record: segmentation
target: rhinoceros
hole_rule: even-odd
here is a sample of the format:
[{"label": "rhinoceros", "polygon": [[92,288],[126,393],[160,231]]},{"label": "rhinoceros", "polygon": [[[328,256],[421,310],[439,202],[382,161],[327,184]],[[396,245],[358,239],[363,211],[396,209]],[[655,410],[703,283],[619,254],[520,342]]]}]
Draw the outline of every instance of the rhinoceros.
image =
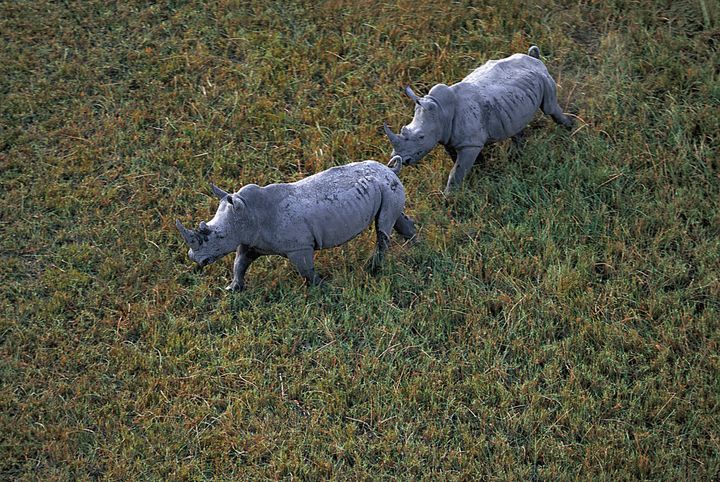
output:
[{"label": "rhinoceros", "polygon": [[413,121],[401,129],[400,134],[394,134],[385,122],[384,129],[393,147],[391,157],[400,156],[404,164],[412,165],[417,163],[438,144],[442,144],[455,163],[447,181],[446,193],[458,187],[486,144],[512,137],[518,141],[523,130],[539,108],[557,123],[569,128],[573,126],[573,121],[564,115],[557,102],[556,85],[540,57],[538,46],[531,46],[527,55],[518,53],[504,59],[488,61],[455,85],[436,84],[425,97],[418,97],[408,85],[404,91],[416,103]]},{"label": "rhinoceros", "polygon": [[405,239],[412,239],[416,233],[413,221],[404,214],[405,198],[404,188],[397,175],[402,165],[399,157],[391,162],[393,169],[374,161],[356,162],[326,170],[296,182],[272,184],[262,187],[250,183],[234,193],[227,193],[213,184],[212,191],[220,201],[216,214],[210,221],[200,223],[197,230],[186,229],[178,219],[175,225],[189,247],[188,256],[201,267],[214,262],[232,251],[236,252],[233,281],[225,289],[237,291],[245,288],[244,276],[250,264],[260,256],[273,254],[287,257],[297,270],[309,283],[316,285],[323,282],[314,269],[313,251],[338,246],[350,240],[362,232],[375,220],[377,243],[371,266],[378,267],[389,244],[389,238],[393,228]]}]

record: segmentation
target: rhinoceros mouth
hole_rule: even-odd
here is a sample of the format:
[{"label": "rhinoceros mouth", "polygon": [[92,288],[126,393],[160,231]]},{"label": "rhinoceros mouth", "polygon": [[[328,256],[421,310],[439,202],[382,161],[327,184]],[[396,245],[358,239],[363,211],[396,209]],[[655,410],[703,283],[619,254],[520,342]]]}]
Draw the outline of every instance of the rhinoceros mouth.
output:
[{"label": "rhinoceros mouth", "polygon": [[195,258],[196,257],[191,256],[191,258],[196,264],[199,270],[201,270],[205,267],[215,262],[218,258],[219,257],[211,256],[199,259]]}]

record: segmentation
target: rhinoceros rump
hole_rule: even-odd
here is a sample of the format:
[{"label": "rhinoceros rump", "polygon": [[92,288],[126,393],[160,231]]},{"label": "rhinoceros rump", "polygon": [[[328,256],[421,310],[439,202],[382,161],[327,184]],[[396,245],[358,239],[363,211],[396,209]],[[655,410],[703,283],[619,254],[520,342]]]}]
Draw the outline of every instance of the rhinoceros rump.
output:
[{"label": "rhinoceros rump", "polygon": [[403,214],[405,199],[404,188],[397,176],[402,164],[398,158],[392,161],[396,169],[391,169],[375,161],[358,162],[331,168],[294,183],[273,184],[263,187],[252,184],[245,186],[235,193],[229,194],[213,185],[213,192],[221,201],[214,218],[206,223],[202,222],[197,230],[189,230],[176,220],[176,225],[185,242],[190,246],[188,256],[202,267],[235,250],[234,277],[227,290],[242,290],[244,286],[244,275],[251,263],[261,255],[275,254],[287,257],[305,279],[312,284],[319,284],[321,279],[314,270],[313,254],[315,250],[338,246],[357,236],[375,220],[377,244],[372,266],[379,264],[388,245],[392,228],[408,240],[415,235],[414,223]]},{"label": "rhinoceros rump", "polygon": [[439,143],[443,145],[455,163],[448,180],[446,192],[457,188],[478,157],[484,145],[511,137],[517,138],[539,108],[558,123],[569,128],[574,123],[563,114],[557,102],[556,85],[539,56],[539,49],[535,45],[529,49],[528,54],[515,54],[504,59],[489,61],[471,73],[460,82],[453,85],[436,84],[425,97],[418,97],[408,86],[405,93],[416,103],[413,121],[401,129],[400,134],[396,134],[385,124],[384,129],[393,147],[392,157],[400,156],[404,164],[415,164]]}]

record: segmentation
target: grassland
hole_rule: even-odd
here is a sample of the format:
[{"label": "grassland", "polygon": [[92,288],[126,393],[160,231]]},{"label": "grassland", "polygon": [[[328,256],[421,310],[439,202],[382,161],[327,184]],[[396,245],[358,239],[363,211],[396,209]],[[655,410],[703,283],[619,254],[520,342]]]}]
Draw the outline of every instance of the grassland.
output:
[{"label": "grassland", "polygon": [[[717,154],[720,137],[720,12],[714,1],[539,2],[523,8],[513,2],[311,2],[253,0],[232,2],[0,2],[0,435],[0,476],[4,479],[494,479],[717,480],[720,469],[720,161]],[[522,151],[505,142],[492,147],[452,200],[440,194],[451,164],[441,148],[401,176],[409,194],[408,211],[420,226],[420,241],[413,245],[393,244],[382,272],[374,277],[361,268],[373,250],[372,231],[341,248],[317,253],[316,262],[329,287],[307,288],[285,259],[264,257],[250,268],[247,291],[230,295],[221,289],[231,279],[231,256],[197,274],[173,225],[175,217],[193,225],[214,211],[208,180],[227,188],[294,180],[334,165],[369,158],[387,160],[390,148],[380,129],[385,119],[396,129],[411,118],[412,107],[400,92],[407,83],[423,94],[436,82],[454,83],[483,61],[527,50],[533,42],[541,47],[547,66],[558,82],[561,107],[577,116],[577,129],[568,133],[540,115],[531,125]]]}]

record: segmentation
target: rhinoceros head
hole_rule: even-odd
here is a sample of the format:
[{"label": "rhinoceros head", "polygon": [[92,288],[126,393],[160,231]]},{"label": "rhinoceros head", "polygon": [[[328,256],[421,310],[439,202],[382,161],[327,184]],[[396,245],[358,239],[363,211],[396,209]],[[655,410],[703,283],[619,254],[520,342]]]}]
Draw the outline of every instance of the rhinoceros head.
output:
[{"label": "rhinoceros head", "polygon": [[446,142],[449,137],[454,109],[450,89],[445,84],[438,84],[432,88],[429,94],[421,98],[416,95],[410,87],[406,87],[405,92],[415,103],[415,112],[412,122],[401,129],[400,134],[395,134],[385,123],[384,130],[392,145],[393,149],[391,157],[400,156],[404,164],[411,165],[418,163],[438,142]]},{"label": "rhinoceros head", "polygon": [[208,222],[200,222],[196,230],[185,228],[180,221],[176,219],[176,226],[186,244],[190,247],[187,255],[195,262],[202,267],[212,263],[227,254],[234,251],[241,242],[245,204],[240,194],[228,194],[213,184],[212,188],[214,195],[221,200],[214,217]]}]

